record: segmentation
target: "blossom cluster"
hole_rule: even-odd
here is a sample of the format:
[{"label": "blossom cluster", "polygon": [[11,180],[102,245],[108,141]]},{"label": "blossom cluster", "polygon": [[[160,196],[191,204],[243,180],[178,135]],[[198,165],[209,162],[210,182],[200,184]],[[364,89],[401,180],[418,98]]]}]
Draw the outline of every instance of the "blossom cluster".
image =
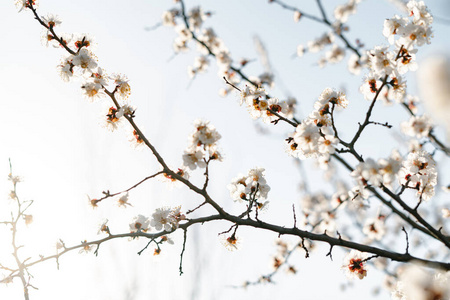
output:
[{"label": "blossom cluster", "polygon": [[287,152],[291,155],[303,159],[310,157],[319,158],[319,162],[327,163],[331,154],[335,153],[335,147],[339,142],[332,127],[332,114],[335,108],[344,108],[349,104],[344,93],[334,90],[330,88],[326,88],[321,94],[314,105],[314,109],[306,119],[296,127],[296,131],[291,137],[287,139]]},{"label": "blossom cluster", "polygon": [[189,144],[183,155],[183,165],[194,171],[197,167],[201,168],[205,168],[207,164],[210,160],[222,160],[222,155],[217,148],[217,142],[221,137],[213,125],[209,124],[209,121],[200,120],[196,120],[194,123],[195,129],[189,139]]},{"label": "blossom cluster", "polygon": [[386,159],[380,159],[376,161],[371,158],[366,159],[365,161],[358,164],[355,169],[351,174],[357,181],[360,189],[364,189],[368,185],[379,186],[382,184],[386,186],[391,186],[395,182],[396,176],[400,169],[402,161],[402,157],[398,151],[394,150],[391,155],[391,156]]},{"label": "blossom cluster", "polygon": [[175,8],[168,11],[164,12],[162,17],[164,26],[173,26],[178,35],[174,41],[173,48],[176,53],[189,51],[188,43],[195,37],[200,41],[199,46],[199,50],[202,55],[196,58],[193,66],[188,66],[188,73],[190,77],[195,77],[195,75],[206,71],[209,65],[208,55],[215,55],[219,69],[219,76],[222,77],[229,73],[230,66],[232,62],[229,51],[223,42],[216,34],[212,28],[201,28],[206,18],[210,14],[203,11],[201,7],[197,6],[192,8],[186,15],[188,27],[186,27],[186,23],[177,24],[176,18],[181,16],[181,11]]},{"label": "blossom cluster", "polygon": [[[212,28],[208,27],[202,27],[207,17],[211,15],[209,12],[204,12],[200,6],[195,6],[187,13],[177,8],[173,8],[163,13],[162,18],[162,25],[173,27],[178,36],[174,40],[173,46],[175,53],[186,52],[189,50],[189,42],[195,39],[199,51],[201,55],[195,58],[193,66],[188,66],[187,70],[189,77],[194,78],[197,74],[205,72],[208,68],[210,64],[208,57],[214,57],[218,68],[218,76],[221,78],[226,78],[228,82],[235,86],[241,82],[239,70],[232,66],[233,60],[229,51],[222,39],[220,39]],[[251,76],[247,79],[251,84],[253,88],[259,87],[265,84],[271,87],[273,86],[273,74],[265,72],[258,76]],[[219,90],[219,94],[223,96],[227,95],[234,87],[228,86]],[[250,62],[246,59],[241,59],[238,64],[241,68],[245,66]],[[178,17],[181,22],[178,22]]]},{"label": "blossom cluster", "polygon": [[339,22],[343,23],[347,22],[348,19],[350,15],[352,15],[356,13],[357,4],[361,2],[361,0],[350,0],[346,3],[341,5],[336,6],[335,10],[334,11],[334,16]]},{"label": "blossom cluster", "polygon": [[269,185],[268,185],[264,176],[264,168],[255,168],[250,170],[249,170],[247,175],[240,175],[232,180],[231,184],[228,185],[228,190],[229,188],[231,198],[235,201],[239,201],[240,202],[244,201],[251,202],[255,201],[258,208],[261,208],[267,204],[267,202],[261,202],[261,200],[267,199],[268,193],[270,189]]},{"label": "blossom cluster", "polygon": [[[358,184],[349,190],[344,184],[330,199],[323,194],[309,194],[302,199],[302,210],[305,216],[305,225],[312,225],[311,231],[332,232],[337,230],[336,219],[338,209],[347,205],[362,211],[363,201],[369,197],[368,187],[391,187],[398,182],[404,188],[415,189],[420,200],[428,200],[433,196],[437,178],[436,166],[432,156],[422,149],[414,149],[404,161],[398,151],[393,151],[390,157],[376,161],[370,158],[364,160],[358,155],[360,162],[351,174]],[[240,91],[240,105],[245,104],[252,118],[275,124],[281,119],[293,117],[295,100],[281,101],[268,95],[262,85],[273,86],[273,74],[265,73],[256,78],[249,77],[249,84],[240,89],[235,86],[240,80],[241,73],[232,67],[232,61],[229,51],[211,28],[201,28],[209,13],[196,6],[185,15],[183,3],[182,10],[173,9],[163,13],[163,25],[174,26],[178,34],[173,46],[176,52],[188,50],[188,41],[197,40],[201,54],[188,69],[190,77],[207,70],[210,57],[214,57],[218,63],[219,75],[225,77],[230,86]],[[379,95],[386,103],[393,99],[399,102],[416,103],[405,94],[406,82],[402,75],[417,68],[415,61],[416,47],[430,42],[432,18],[423,2],[410,1],[407,6],[411,13],[410,19],[397,16],[385,22],[383,34],[394,47],[392,52],[389,46],[378,46],[371,50],[363,57],[354,56],[350,59],[355,71],[365,63],[370,71],[360,89],[366,99],[374,100]],[[98,65],[92,50],[95,41],[88,35],[66,35],[56,36],[53,29],[62,23],[56,15],[41,17],[47,29],[43,35],[43,43],[48,46],[64,47],[69,53],[57,68],[64,82],[76,77],[83,81],[81,87],[86,98],[92,101],[109,95],[115,104],[106,108],[105,127],[112,131],[122,126],[124,117],[129,120],[134,117],[135,108],[127,103],[131,90],[127,77],[119,74],[108,75]],[[348,101],[344,93],[327,87],[314,104],[314,109],[304,121],[298,122],[294,133],[287,139],[287,152],[292,156],[302,159],[316,157],[322,167],[326,168],[340,141],[352,151],[354,142],[348,144],[339,139],[334,122],[334,111],[347,107]],[[211,160],[223,160],[217,144],[222,135],[207,121],[197,119],[194,123],[195,129],[189,138],[189,143],[183,155],[183,167],[173,172],[164,167],[161,177],[173,182],[179,176],[188,179],[187,169],[206,168]],[[270,188],[266,180],[263,168],[254,168],[232,180],[228,187],[232,200],[246,203],[249,213],[251,208],[261,209],[267,205],[267,199]],[[333,45],[322,61],[333,63],[342,60],[345,55],[345,50],[334,43],[335,37],[344,29],[343,25],[354,12],[360,0],[350,0],[345,4],[336,7],[334,14],[337,21],[333,26],[334,33],[328,33],[308,44],[309,52],[318,52],[328,45]],[[140,214],[133,219],[129,226],[130,233],[139,233],[153,230],[171,232],[177,229],[186,217],[181,211],[181,207],[169,208],[157,208],[150,218]],[[342,267],[350,278],[362,279],[367,276],[367,254],[353,250],[346,256]],[[407,122],[402,123],[403,132],[416,138],[428,137],[432,129],[431,120],[425,116],[414,116]],[[377,216],[361,222],[362,232],[371,240],[381,240],[386,232],[385,222],[386,216],[379,211]],[[237,249],[242,240],[236,236],[237,222],[234,232],[222,241],[229,250]],[[144,138],[138,129],[134,129],[130,138],[137,147],[144,145]],[[288,247],[282,244],[281,257],[275,257],[274,266],[277,270],[284,262]],[[409,299],[401,281],[395,295],[402,300]],[[123,192],[118,199],[119,206],[130,206],[127,192]],[[22,9],[32,7],[29,0],[18,1]],[[111,235],[106,221],[101,226],[99,231]],[[82,251],[87,252],[92,248],[92,244],[84,241]],[[23,214],[26,224],[32,221],[32,216]],[[434,284],[429,284],[424,290],[434,290]],[[91,203],[94,207],[100,200],[92,199]],[[177,17],[182,17],[184,22],[177,24]],[[160,241],[172,241],[164,235]],[[110,84],[114,85],[112,91],[106,90]],[[448,217],[450,213],[444,209],[444,217]],[[248,62],[244,60],[240,64],[244,67]],[[439,290],[440,295],[450,293]],[[294,209],[294,225],[297,222]],[[296,18],[302,17],[298,11]],[[160,253],[159,245],[155,252]]]},{"label": "blossom cluster", "polygon": [[434,188],[437,183],[437,174],[436,163],[430,154],[424,150],[420,150],[409,153],[407,157],[403,162],[402,167],[399,171],[399,180],[402,185],[408,188],[416,189],[418,197],[423,200],[428,200],[436,193]]},{"label": "blossom cluster", "polygon": [[329,201],[329,197],[323,193],[313,193],[305,195],[301,199],[301,205],[303,216],[302,222],[304,226],[310,225],[312,231],[318,233],[331,232],[335,232],[337,228],[337,217],[338,211],[333,207],[333,203]]},{"label": "blossom cluster", "polygon": [[[45,28],[41,36],[41,41],[44,46],[51,46],[65,49],[69,53],[62,58],[60,63],[57,67],[58,72],[63,81],[69,82],[73,79],[77,79],[81,81],[81,87],[84,97],[90,101],[94,101],[105,97],[108,95],[115,101],[113,105],[105,105],[104,111],[101,115],[101,124],[111,132],[124,125],[123,117],[133,117],[136,109],[127,102],[128,98],[131,93],[131,89],[128,78],[124,75],[120,74],[115,74],[109,75],[98,65],[97,58],[93,52],[96,44],[93,37],[87,34],[72,34],[64,33],[57,35],[54,29],[61,25],[62,21],[57,15],[49,14],[41,17],[42,24]],[[130,139],[132,147],[139,148],[143,146],[143,140],[139,133],[132,129],[130,133]],[[20,11],[24,9],[34,9],[35,1],[25,0],[17,0],[16,5]],[[112,84],[112,92],[106,89]]]},{"label": "blossom cluster", "polygon": [[401,127],[402,130],[405,134],[419,139],[423,137],[427,137],[430,132],[432,128],[432,125],[431,120],[427,115],[424,115],[420,116],[411,116],[411,117],[408,121],[402,122]]},{"label": "blossom cluster", "polygon": [[380,98],[387,103],[391,103],[393,100],[397,102],[404,102],[406,85],[403,75],[409,71],[413,71],[417,70],[417,65],[415,55],[418,47],[429,43],[432,36],[431,26],[433,19],[423,1],[418,2],[413,0],[408,2],[407,7],[410,14],[410,18],[395,16],[389,19],[384,22],[383,34],[394,48],[392,51],[389,46],[377,46],[367,52],[369,72],[366,76],[363,84],[360,89],[365,98],[369,100],[373,100],[376,94],[380,94]]},{"label": "blossom cluster", "polygon": [[276,98],[270,98],[264,89],[260,87],[256,88],[252,88],[247,85],[240,90],[240,105],[245,104],[252,118],[255,119],[261,118],[266,123],[270,123],[279,119],[277,115],[285,117],[288,113],[289,115],[288,104],[286,101],[280,101]]},{"label": "blossom cluster", "polygon": [[[345,24],[348,20],[349,16],[356,13],[357,6],[362,0],[349,0],[347,3],[341,4],[335,7],[334,12],[335,22],[329,25],[332,29],[332,32],[327,32],[315,39],[308,41],[306,45],[301,44],[297,46],[297,56],[302,57],[306,52],[315,53],[321,51],[326,47],[330,46],[332,48],[325,52],[325,55],[320,58],[318,62],[319,67],[323,67],[328,63],[334,64],[343,60],[346,53],[345,48],[340,46],[336,42],[336,36],[341,35],[343,32],[348,30],[348,26]],[[367,56],[362,56],[355,53],[350,56],[348,63],[348,68],[351,73],[355,74],[359,74],[362,68],[366,64]],[[294,21],[297,22],[301,19],[302,15],[299,11],[294,11]]]},{"label": "blossom cluster", "polygon": [[397,151],[393,151],[390,157],[386,159],[380,159],[377,161],[369,158],[359,164],[351,174],[356,180],[358,184],[354,189],[358,191],[358,195],[364,199],[368,197],[368,193],[363,190],[370,184],[374,186],[378,186],[382,185],[390,187],[397,181],[403,186],[407,188],[416,189],[419,197],[424,200],[429,200],[434,194],[434,187],[437,183],[437,172],[434,160],[430,154],[424,150],[417,150],[409,153],[405,161]]},{"label": "blossom cluster", "polygon": [[152,215],[151,221],[148,217],[141,215],[136,216],[133,220],[129,225],[130,229],[130,232],[147,232],[152,227],[158,231],[163,230],[170,232],[178,228],[179,226],[179,222],[186,219],[185,215],[181,213],[181,207],[180,206],[173,208],[158,208]]}]

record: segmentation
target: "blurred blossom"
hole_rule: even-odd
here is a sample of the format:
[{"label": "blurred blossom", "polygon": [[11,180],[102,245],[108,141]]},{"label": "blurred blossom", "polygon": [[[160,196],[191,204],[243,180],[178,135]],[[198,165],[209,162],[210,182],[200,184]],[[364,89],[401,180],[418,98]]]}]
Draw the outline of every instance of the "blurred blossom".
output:
[{"label": "blurred blossom", "polygon": [[430,114],[434,116],[444,124],[447,130],[447,137],[449,137],[450,127],[450,57],[443,55],[435,55],[428,58],[420,65],[420,72],[417,73],[419,86],[423,101],[428,109]]}]

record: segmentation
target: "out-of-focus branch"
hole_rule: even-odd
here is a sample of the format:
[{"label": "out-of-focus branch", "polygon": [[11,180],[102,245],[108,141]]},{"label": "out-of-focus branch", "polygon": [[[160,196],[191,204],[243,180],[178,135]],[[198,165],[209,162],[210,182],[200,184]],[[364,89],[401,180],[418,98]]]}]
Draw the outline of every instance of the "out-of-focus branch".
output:
[{"label": "out-of-focus branch", "polygon": [[286,4],[279,0],[272,0],[271,3],[275,3],[279,5],[283,8],[289,10],[300,13],[302,17],[321,23],[327,26],[340,38],[347,48],[353,52],[359,57],[362,57],[356,46],[351,45],[347,38],[340,32],[336,30],[335,26],[331,23],[327,17],[324,9],[322,4],[320,0],[315,0],[318,6],[322,16],[321,18],[315,16],[304,12],[304,11],[292,6]]},{"label": "out-of-focus branch", "polygon": [[110,198],[121,194],[126,193],[136,188],[143,183],[150,179],[154,178],[164,172],[161,171],[146,177],[137,183],[130,187],[120,192],[112,193],[111,194],[109,190],[103,192],[104,196],[100,198],[91,200],[91,202],[94,201],[95,203],[96,204],[108,198]]}]

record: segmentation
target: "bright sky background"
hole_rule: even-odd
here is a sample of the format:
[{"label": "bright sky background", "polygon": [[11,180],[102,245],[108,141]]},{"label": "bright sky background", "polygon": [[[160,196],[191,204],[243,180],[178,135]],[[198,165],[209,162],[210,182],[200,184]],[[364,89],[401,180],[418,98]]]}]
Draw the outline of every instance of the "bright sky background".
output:
[{"label": "bright sky background", "polygon": [[[22,257],[52,254],[58,237],[68,245],[99,238],[97,231],[102,219],[108,219],[112,233],[126,232],[133,217],[138,214],[150,216],[156,208],[163,206],[195,207],[200,199],[183,188],[168,189],[166,184],[158,181],[149,182],[129,194],[133,207],[122,209],[111,198],[94,211],[88,206],[87,195],[98,198],[103,190],[121,191],[158,170],[158,166],[148,150],[136,151],[131,148],[123,131],[111,133],[99,125],[101,115],[107,105],[104,100],[93,104],[82,98],[79,82],[64,83],[56,72],[56,66],[64,53],[61,49],[47,48],[40,45],[42,29],[28,10],[18,14],[12,1],[0,1],[0,33],[3,43],[0,52],[0,86],[3,110],[0,134],[0,193],[4,196],[0,208],[0,219],[6,219],[13,204],[7,197],[10,186],[6,179],[9,172],[8,157],[12,160],[14,173],[25,179],[18,187],[19,198],[35,200],[30,212],[34,215],[35,222],[20,232],[20,239],[25,246],[21,251]],[[226,185],[238,174],[257,166],[266,168],[267,179],[272,188],[270,193],[271,207],[264,220],[288,226],[292,225],[292,204],[299,206],[298,185],[301,179],[297,167],[285,153],[282,141],[291,129],[282,123],[276,128],[252,121],[245,109],[239,106],[236,94],[222,99],[217,92],[224,85],[213,62],[209,71],[190,82],[186,70],[197,54],[196,50],[173,57],[172,42],[176,35],[173,29],[162,27],[148,32],[144,28],[159,23],[163,11],[173,6],[172,1],[40,0],[39,14],[56,13],[64,21],[57,32],[88,33],[95,37],[100,66],[108,72],[127,74],[132,88],[131,103],[137,107],[136,120],[169,164],[175,167],[182,163],[181,157],[196,118],[209,119],[223,136],[219,143],[225,155],[225,162],[212,164],[210,194],[226,209],[236,213],[242,209],[230,199]],[[274,234],[247,229],[237,231],[244,240],[240,251],[229,252],[220,243],[217,233],[227,230],[231,224],[219,222],[189,228],[183,276],[178,275],[179,254],[181,250],[182,233],[174,233],[175,246],[166,245],[161,256],[153,257],[153,248],[138,256],[146,241],[117,240],[101,245],[99,256],[72,253],[61,257],[59,272],[53,260],[31,269],[38,292],[31,290],[31,299],[101,300],[182,299],[344,299],[371,299],[371,288],[383,278],[378,271],[371,272],[367,279],[353,283],[354,287],[342,293],[339,287],[347,281],[340,268],[344,252],[336,249],[333,263],[325,255],[329,249],[323,246],[306,261],[300,251],[293,260],[299,271],[297,275],[280,274],[274,278],[279,284],[251,287],[246,290],[230,288],[271,272],[271,255],[276,253]],[[309,113],[315,100],[325,87],[346,88],[350,102],[349,110],[338,117],[343,132],[353,133],[368,104],[357,91],[363,76],[350,76],[346,70],[346,62],[320,69],[315,64],[320,55],[308,53],[303,59],[292,59],[297,45],[322,34],[328,28],[306,20],[294,24],[291,13],[263,0],[185,1],[188,9],[198,4],[215,15],[206,21],[206,26],[212,26],[228,47],[234,59],[257,58],[252,36],[258,35],[265,45],[276,74],[277,88],[270,92],[282,98],[292,94],[299,100],[301,117]],[[365,0],[360,4],[357,15],[351,17],[349,39],[360,38],[368,48],[383,43],[382,28],[384,19],[400,12],[387,1]],[[383,128],[368,128],[361,140],[360,151],[375,158],[389,155],[391,148],[379,144],[394,139]],[[435,34],[433,45],[419,49],[418,61],[435,53],[449,53],[449,26],[437,22],[433,27]],[[374,112],[374,118],[396,124],[407,119],[406,113],[381,107]],[[10,263],[10,232],[3,229],[0,233],[0,263]],[[21,284],[17,280],[7,287],[0,286],[0,299],[22,299]],[[433,13],[445,17],[450,7],[444,0],[427,1]],[[318,14],[314,0],[290,1],[309,13]],[[313,190],[323,186],[320,173],[312,170],[307,180]],[[246,74],[259,75],[264,70],[255,62],[248,67]],[[270,128],[269,135],[259,135],[257,127]],[[342,1],[328,0],[323,3],[329,8]],[[197,170],[193,180],[199,182],[201,173]],[[373,138],[377,134],[385,134],[380,141]]]}]

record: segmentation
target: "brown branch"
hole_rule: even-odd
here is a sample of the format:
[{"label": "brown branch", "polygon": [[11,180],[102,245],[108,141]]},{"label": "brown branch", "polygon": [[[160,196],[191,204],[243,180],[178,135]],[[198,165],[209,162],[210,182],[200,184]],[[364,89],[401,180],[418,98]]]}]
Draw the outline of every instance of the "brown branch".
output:
[{"label": "brown branch", "polygon": [[95,199],[96,203],[98,203],[108,198],[112,197],[128,192],[133,189],[134,189],[146,181],[150,179],[154,178],[159,175],[163,173],[163,171],[160,171],[152,175],[146,177],[137,183],[127,189],[124,190],[120,192],[112,193],[112,195],[109,191],[109,190],[105,192],[104,190],[103,194],[106,196],[101,197],[103,198]]}]

